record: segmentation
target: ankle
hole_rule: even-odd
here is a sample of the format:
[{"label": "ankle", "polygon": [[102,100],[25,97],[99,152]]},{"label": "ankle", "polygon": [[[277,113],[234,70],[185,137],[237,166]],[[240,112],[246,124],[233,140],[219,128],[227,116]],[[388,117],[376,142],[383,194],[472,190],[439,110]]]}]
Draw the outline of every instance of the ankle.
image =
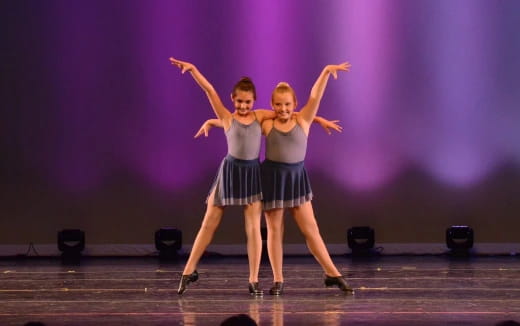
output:
[{"label": "ankle", "polygon": [[343,277],[343,275],[334,273],[332,274],[327,274],[326,272],[325,276],[328,278],[338,278]]},{"label": "ankle", "polygon": [[182,275],[189,275],[193,274],[196,270],[196,268],[190,269],[185,268],[183,271]]}]

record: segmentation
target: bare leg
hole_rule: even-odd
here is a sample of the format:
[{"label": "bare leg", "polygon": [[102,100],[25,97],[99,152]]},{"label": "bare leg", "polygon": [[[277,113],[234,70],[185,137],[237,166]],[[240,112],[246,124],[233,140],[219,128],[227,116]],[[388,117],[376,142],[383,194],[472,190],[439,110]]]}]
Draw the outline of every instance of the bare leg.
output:
[{"label": "bare leg", "polygon": [[265,212],[266,222],[268,231],[267,236],[267,246],[269,258],[273,273],[274,282],[283,282],[283,272],[282,268],[283,264],[283,236],[284,230],[283,215],[284,209],[273,209]]},{"label": "bare leg", "polygon": [[247,249],[249,264],[249,282],[252,283],[258,282],[258,278],[262,251],[261,224],[261,215],[262,209],[261,202],[258,201],[244,207],[245,226],[245,230],[247,237]]},{"label": "bare leg", "polygon": [[187,275],[193,273],[202,255],[211,241],[217,228],[219,225],[224,211],[224,207],[213,205],[215,189],[208,198],[207,209],[201,226],[196,237],[186,265],[183,272],[183,275]]},{"label": "bare leg", "polygon": [[321,266],[325,272],[326,275],[334,277],[342,275],[340,273],[333,263],[323,240],[320,234],[319,229],[314,214],[311,202],[310,201],[291,209],[296,222],[300,230],[303,234],[306,240],[307,245],[310,251]]}]

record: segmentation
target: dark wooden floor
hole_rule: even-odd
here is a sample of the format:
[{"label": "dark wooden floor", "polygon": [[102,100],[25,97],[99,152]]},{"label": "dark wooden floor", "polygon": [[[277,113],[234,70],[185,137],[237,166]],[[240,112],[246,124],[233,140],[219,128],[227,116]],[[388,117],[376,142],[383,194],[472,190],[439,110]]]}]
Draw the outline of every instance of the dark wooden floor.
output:
[{"label": "dark wooden floor", "polygon": [[[236,313],[247,313],[261,325],[491,325],[507,319],[520,320],[520,259],[516,257],[479,257],[467,259],[453,259],[443,256],[382,257],[360,260],[339,256],[333,259],[357,290],[354,296],[344,295],[336,288],[324,288],[321,269],[311,257],[289,257],[284,260],[286,289],[282,297],[273,297],[267,293],[260,298],[251,297],[247,291],[247,261],[245,257],[204,258],[199,267],[200,280],[191,286],[183,296],[177,296],[176,289],[184,258],[177,263],[163,264],[152,258],[84,258],[79,266],[64,265],[57,259],[0,260],[0,325],[22,325],[28,321],[41,321],[48,325],[219,325],[222,320]],[[268,289],[271,282],[271,272],[268,263],[263,263],[260,277],[263,288]]]}]

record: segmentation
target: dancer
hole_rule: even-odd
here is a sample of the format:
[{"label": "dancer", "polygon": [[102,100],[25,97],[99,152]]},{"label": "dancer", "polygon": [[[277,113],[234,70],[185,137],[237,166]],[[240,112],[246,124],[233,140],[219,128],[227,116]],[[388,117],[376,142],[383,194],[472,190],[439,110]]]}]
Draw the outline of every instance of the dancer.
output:
[{"label": "dancer", "polygon": [[[221,121],[226,132],[228,147],[228,154],[223,160],[219,168],[218,173],[207,198],[207,207],[202,223],[195,240],[179,284],[178,294],[183,294],[189,283],[197,281],[199,276],[195,268],[205,250],[210,243],[219,224],[226,206],[240,205],[244,207],[245,227],[247,239],[247,249],[249,264],[249,292],[254,295],[263,294],[258,284],[258,277],[262,246],[260,227],[262,193],[261,189],[258,158],[260,149],[261,138],[260,125],[264,119],[272,117],[272,113],[267,110],[260,110],[252,111],[253,105],[256,98],[256,90],[252,80],[246,77],[239,80],[233,88],[231,95],[231,99],[234,109],[233,114],[225,107],[215,89],[193,64],[175,59],[170,57],[170,63],[180,68],[182,73],[189,72],[193,78],[206,94],[216,116]],[[242,185],[238,186],[240,181]]]},{"label": "dancer", "polygon": [[278,84],[272,93],[271,104],[277,116],[274,120],[265,120],[262,125],[262,131],[266,138],[266,159],[261,166],[261,172],[263,192],[263,204],[268,232],[267,246],[274,279],[273,285],[269,292],[273,295],[281,295],[283,291],[284,280],[282,271],[283,257],[283,250],[282,246],[284,225],[283,220],[284,209],[289,208],[300,230],[305,237],[308,248],[325,272],[325,286],[337,286],[343,291],[349,293],[354,292],[334,265],[319,231],[311,202],[313,196],[309,180],[304,166],[304,162],[310,125],[317,112],[329,78],[331,73],[336,80],[338,71],[349,71],[351,65],[347,62],[337,65],[327,65],[322,71],[312,88],[307,102],[296,116],[292,114],[298,103],[294,91],[288,84],[283,82]]},{"label": "dancer", "polygon": [[[262,191],[261,193],[259,155],[261,140],[261,124],[264,120],[274,118],[275,114],[272,110],[252,110],[256,95],[256,89],[251,79],[244,77],[234,86],[231,95],[231,100],[235,109],[232,114],[223,104],[214,88],[193,64],[175,59],[170,57],[170,62],[181,69],[182,73],[189,72],[206,94],[211,105],[219,121],[225,130],[228,146],[228,154],[223,160],[219,168],[218,173],[207,198],[207,207],[202,223],[195,240],[179,284],[178,294],[184,293],[189,283],[197,281],[199,276],[196,270],[196,266],[205,250],[210,243],[219,224],[226,206],[244,206],[245,227],[247,239],[247,249],[249,264],[249,292],[253,295],[262,295],[263,291],[259,288],[258,277],[261,256],[262,244],[260,228]],[[324,128],[338,128],[337,124],[321,118],[320,122]]]}]

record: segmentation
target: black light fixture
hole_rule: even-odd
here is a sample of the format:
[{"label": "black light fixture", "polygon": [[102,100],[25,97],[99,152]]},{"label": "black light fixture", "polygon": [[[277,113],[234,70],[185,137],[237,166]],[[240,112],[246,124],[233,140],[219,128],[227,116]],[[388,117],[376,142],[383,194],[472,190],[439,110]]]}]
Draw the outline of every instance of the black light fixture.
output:
[{"label": "black light fixture", "polygon": [[467,254],[473,248],[474,240],[474,233],[472,227],[459,225],[447,228],[446,233],[446,245],[452,252],[456,254]]},{"label": "black light fixture", "polygon": [[375,233],[374,229],[368,226],[360,226],[348,229],[347,234],[348,245],[351,250],[353,255],[368,255],[374,247],[375,243]]},{"label": "black light fixture", "polygon": [[182,248],[182,232],[179,230],[174,228],[164,227],[166,228],[161,228],[155,232],[155,246],[158,251],[161,258],[176,258],[179,250]]},{"label": "black light fixture", "polygon": [[62,258],[69,259],[75,259],[80,257],[82,252],[85,247],[85,232],[79,229],[62,229],[64,230],[58,231],[57,238],[58,249],[62,252]]}]

